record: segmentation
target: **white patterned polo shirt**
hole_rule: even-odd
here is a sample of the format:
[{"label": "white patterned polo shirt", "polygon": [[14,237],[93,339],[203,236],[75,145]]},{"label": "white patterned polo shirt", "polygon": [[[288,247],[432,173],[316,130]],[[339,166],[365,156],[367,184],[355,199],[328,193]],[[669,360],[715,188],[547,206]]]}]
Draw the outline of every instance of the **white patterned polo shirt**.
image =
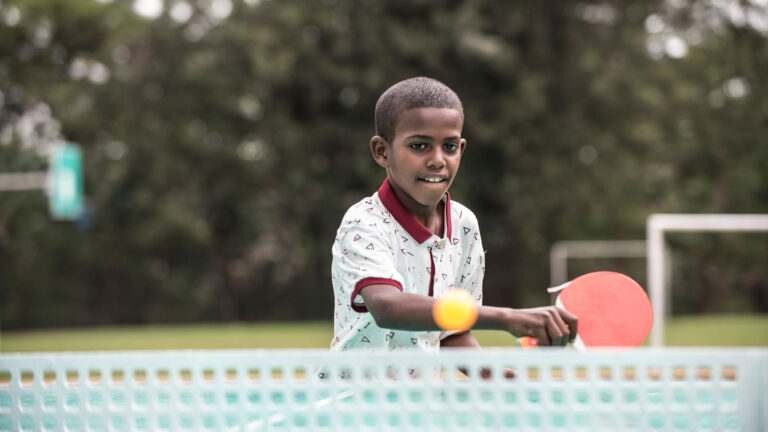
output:
[{"label": "white patterned polo shirt", "polygon": [[359,293],[363,287],[374,284],[390,284],[404,292],[436,297],[449,288],[457,287],[469,291],[478,304],[482,305],[482,283],[485,267],[484,253],[476,217],[468,208],[451,200],[447,192],[444,198],[444,234],[441,238],[433,234],[410,214],[395,195],[387,179],[375,194],[358,202],[347,211],[338,230],[332,249],[332,280],[335,300],[334,329],[331,352],[357,348],[368,349],[373,351],[415,348],[427,351],[439,351],[440,340],[456,332],[394,330],[379,327],[367,309]]}]

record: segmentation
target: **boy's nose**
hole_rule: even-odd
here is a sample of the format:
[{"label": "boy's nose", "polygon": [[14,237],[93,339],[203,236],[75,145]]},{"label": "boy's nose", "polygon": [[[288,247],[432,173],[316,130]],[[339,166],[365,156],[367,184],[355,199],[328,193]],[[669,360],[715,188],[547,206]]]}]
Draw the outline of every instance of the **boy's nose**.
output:
[{"label": "boy's nose", "polygon": [[427,167],[437,169],[443,168],[445,164],[444,155],[441,149],[436,149],[431,153],[427,163]]}]

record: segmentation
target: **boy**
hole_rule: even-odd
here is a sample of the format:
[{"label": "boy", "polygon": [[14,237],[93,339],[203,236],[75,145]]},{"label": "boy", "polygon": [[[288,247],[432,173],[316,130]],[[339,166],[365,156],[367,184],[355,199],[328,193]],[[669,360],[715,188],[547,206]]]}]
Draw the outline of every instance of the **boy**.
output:
[{"label": "boy", "polygon": [[376,134],[369,143],[374,160],[386,170],[387,176],[378,192],[352,206],[344,216],[333,246],[332,280],[335,298],[334,335],[331,345],[332,352],[360,347],[373,350],[413,348],[436,352],[441,347],[479,347],[471,332],[441,331],[432,319],[433,300],[447,289],[455,287],[469,291],[478,304],[478,319],[473,328],[505,330],[516,336],[535,336],[541,345],[564,345],[576,337],[576,317],[553,306],[529,309],[482,306],[482,282],[484,271],[484,255],[476,217],[466,207],[452,200],[447,192],[458,170],[461,157],[468,143],[461,136],[464,118],[462,105],[457,95],[441,82],[429,78],[419,77],[397,83],[383,93],[376,104],[375,113]]}]

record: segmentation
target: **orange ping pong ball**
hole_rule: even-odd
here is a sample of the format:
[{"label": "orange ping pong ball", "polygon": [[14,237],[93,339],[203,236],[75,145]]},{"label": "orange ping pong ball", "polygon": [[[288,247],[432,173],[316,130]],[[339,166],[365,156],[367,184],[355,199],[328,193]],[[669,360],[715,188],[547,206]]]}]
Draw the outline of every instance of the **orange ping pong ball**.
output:
[{"label": "orange ping pong ball", "polygon": [[477,308],[470,293],[462,289],[453,288],[440,295],[436,300],[433,306],[433,317],[436,324],[443,330],[465,330],[471,328],[477,320]]}]

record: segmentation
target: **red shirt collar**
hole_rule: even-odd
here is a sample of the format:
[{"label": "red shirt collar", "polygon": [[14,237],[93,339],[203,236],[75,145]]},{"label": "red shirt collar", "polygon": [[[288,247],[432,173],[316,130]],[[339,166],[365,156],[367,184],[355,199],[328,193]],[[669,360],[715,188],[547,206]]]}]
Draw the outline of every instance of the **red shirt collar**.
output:
[{"label": "red shirt collar", "polygon": [[[412,216],[396,196],[387,177],[378,191],[378,196],[384,205],[397,221],[418,243],[423,243],[434,234]],[[446,238],[451,238],[450,196],[446,191],[445,198],[444,221],[446,228]]]}]

